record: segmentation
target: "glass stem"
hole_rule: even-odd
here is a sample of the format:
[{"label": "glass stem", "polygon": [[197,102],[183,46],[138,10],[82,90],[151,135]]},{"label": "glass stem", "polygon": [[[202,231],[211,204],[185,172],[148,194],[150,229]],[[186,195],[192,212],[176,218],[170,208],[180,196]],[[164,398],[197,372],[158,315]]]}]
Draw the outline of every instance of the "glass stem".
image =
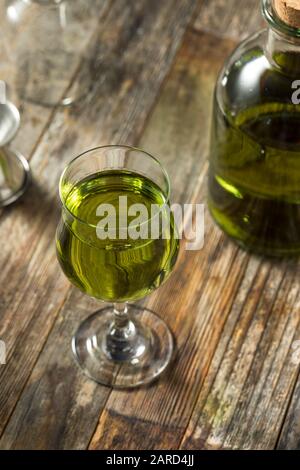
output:
[{"label": "glass stem", "polygon": [[133,322],[132,322],[128,313],[128,307],[126,303],[115,303],[113,308],[114,310],[114,318],[112,323],[109,328],[108,334],[106,340],[106,350],[108,355],[115,361],[129,361],[135,350],[136,328]]},{"label": "glass stem", "polygon": [[114,320],[115,328],[123,331],[123,329],[127,327],[129,322],[128,307],[127,303],[114,303]]}]

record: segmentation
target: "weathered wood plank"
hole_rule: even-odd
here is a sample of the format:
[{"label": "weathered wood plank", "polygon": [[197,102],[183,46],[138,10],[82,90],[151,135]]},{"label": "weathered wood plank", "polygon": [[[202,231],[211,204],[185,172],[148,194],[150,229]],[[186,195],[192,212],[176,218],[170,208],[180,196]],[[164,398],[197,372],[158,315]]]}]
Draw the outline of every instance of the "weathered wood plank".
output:
[{"label": "weathered wood plank", "polygon": [[[0,444],[1,448],[46,448],[69,447],[80,448],[88,445],[90,436],[99,419],[95,409],[101,410],[109,389],[94,387],[70,361],[65,348],[79,320],[75,315],[78,303],[76,294],[72,295],[62,310],[63,320],[55,325],[46,347],[31,377],[30,373],[34,365],[65,299],[68,287],[55,261],[53,238],[59,210],[56,194],[59,175],[67,161],[82,150],[96,145],[121,141],[129,143],[134,143],[142,130],[146,119],[172,62],[185,30],[193,14],[196,4],[195,0],[167,0],[162,4],[159,0],[132,2],[121,0],[113,3],[101,26],[96,54],[98,58],[92,72],[96,82],[94,92],[76,107],[69,110],[58,110],[32,158],[32,164],[38,183],[35,187],[36,194],[29,194],[20,207],[2,221],[1,236],[7,237],[14,227],[14,236],[9,247],[1,254],[6,262],[4,271],[0,275],[10,280],[2,299],[2,321],[0,335],[8,344],[8,364],[1,370],[0,413],[0,425],[3,432],[11,413],[13,413]],[[59,413],[59,390],[67,390],[73,387],[75,394],[68,394],[68,400],[62,400]],[[55,344],[61,345],[57,350],[63,361],[56,375],[57,356],[54,356]],[[86,405],[78,408],[78,393],[80,389],[88,391],[82,400]],[[82,296],[82,310],[89,311],[90,301]],[[28,425],[36,427],[35,433],[28,433]],[[56,413],[50,413],[52,402],[56,407]],[[20,394],[26,384],[21,400],[17,403]],[[70,311],[75,312],[70,321]],[[46,428],[47,434],[41,435]],[[95,398],[95,405],[90,405]]]},{"label": "weathered wood plank", "polygon": [[[99,63],[92,72],[98,83],[93,94],[75,109],[56,112],[52,123],[33,156],[32,163],[39,182],[18,208],[8,210],[0,223],[0,233],[7,238],[14,234],[10,246],[3,249],[1,284],[7,283],[1,298],[4,322],[0,327],[0,338],[4,334],[9,347],[8,365],[1,369],[0,424],[2,430],[11,416],[0,443],[0,448],[85,448],[90,443],[90,449],[199,448],[273,448],[276,444],[297,378],[299,366],[294,360],[293,342],[300,338],[299,264],[292,262],[273,262],[252,257],[240,251],[222,235],[207,214],[205,250],[197,253],[181,253],[177,269],[169,282],[148,300],[149,307],[164,315],[177,337],[178,355],[173,367],[156,385],[131,392],[110,391],[89,381],[73,363],[69,347],[71,336],[81,319],[96,307],[95,303],[73,289],[65,302],[69,289],[56,264],[52,243],[55,226],[59,215],[54,192],[59,174],[66,161],[85,147],[114,140],[136,143],[177,47],[192,11],[192,2],[186,1],[178,18],[173,2],[160,3],[130,5],[117,3],[104,22]],[[209,34],[189,33],[139,144],[160,157],[171,175],[174,200],[204,202],[212,88],[219,68],[233,46],[233,41],[223,41]],[[295,448],[299,446],[298,419],[299,384],[295,393],[279,443],[279,448]],[[163,28],[169,28],[162,37]],[[205,6],[210,9],[215,2]]]},{"label": "weathered wood plank", "polygon": [[[292,400],[290,405],[288,411],[281,434],[278,443],[277,448],[281,450],[300,450],[300,381],[298,376],[298,380],[294,391]],[[293,354],[291,358],[292,362],[296,365],[300,363],[300,349],[299,345],[300,337],[300,333],[296,335],[292,344],[293,350]]]},{"label": "weathered wood plank", "polygon": [[206,380],[199,397],[182,445],[183,448],[256,448],[263,449],[275,447],[277,438],[297,373],[298,366],[292,362],[292,346],[294,335],[299,333],[299,287],[296,279],[299,272],[299,265],[285,262],[275,264],[269,261],[260,261],[253,257],[250,261],[248,268],[226,323]]},{"label": "weathered wood plank", "polygon": [[[169,373],[157,385],[131,393],[113,391],[107,402],[105,411],[100,418],[99,425],[90,445],[91,449],[112,448],[116,449],[153,448],[177,449],[194,408],[195,401],[205,377],[234,296],[249,258],[221,235],[208,216],[206,223],[207,238],[204,250],[197,252],[181,252],[178,267],[166,285],[150,297],[148,305],[163,316],[171,327],[177,339],[178,356]],[[219,43],[219,39],[210,36],[191,33],[187,38],[147,127],[140,144],[160,155],[170,174],[173,182],[173,200],[187,202],[192,200],[203,203],[205,199],[209,124],[213,87],[219,67],[232,46],[232,41]],[[145,430],[147,426],[147,439],[145,443]],[[223,296],[217,295],[222,290]]]},{"label": "weathered wood plank", "polygon": [[[75,441],[77,449],[85,448],[92,434],[99,411],[104,405],[110,390],[99,386],[94,382],[85,378],[73,359],[71,351],[71,338],[74,332],[74,324],[83,320],[88,312],[99,308],[95,301],[88,299],[74,289],[68,299],[65,306],[59,316],[54,328],[49,337],[47,346],[41,355],[27,385],[15,412],[1,441],[1,448],[51,449],[72,448]],[[30,436],[27,432],[30,427]]]},{"label": "weathered wood plank", "polygon": [[[297,372],[297,364],[291,363],[293,355],[293,336],[299,337],[299,296],[296,280],[293,285],[292,279],[298,275],[299,269],[297,265],[288,266],[285,274],[285,264],[275,275],[274,281],[278,283],[279,292],[274,291],[272,299],[275,303],[266,324],[267,330],[260,339],[243,344],[245,351],[242,362],[235,365],[235,370],[248,370],[250,378],[230,371],[234,363],[227,359],[228,337],[232,334],[231,325],[233,313],[231,312],[213,360],[212,366],[199,397],[192,419],[182,444],[183,448],[218,448],[222,447],[235,448],[271,448],[275,446],[294,385]],[[216,34],[238,38],[247,34],[256,28],[259,23],[257,12],[251,15],[256,2],[216,1],[204,3],[195,24],[196,29],[212,31]],[[279,445],[280,447],[295,448],[300,443],[296,428],[292,429],[297,419],[297,390]],[[271,357],[264,365],[266,369],[262,367],[263,361],[261,349]],[[230,350],[232,354],[237,354],[237,345],[233,343]],[[243,334],[243,326],[240,326],[237,335]],[[252,326],[251,335],[259,332]],[[254,316],[252,321],[255,326],[258,320]],[[271,319],[279,323],[274,326]],[[245,296],[245,308],[248,304]],[[265,418],[266,412],[268,416],[268,422]],[[283,365],[285,372],[282,376]],[[257,382],[252,383],[254,377]],[[243,292],[246,296],[247,289]]]},{"label": "weathered wood plank", "polygon": [[208,31],[217,36],[236,38],[240,40],[249,34],[257,30],[265,24],[262,18],[260,7],[261,1],[259,0],[205,0],[200,10],[194,26],[197,30],[201,30]]},{"label": "weathered wood plank", "polygon": [[[11,243],[5,245],[1,252],[2,269],[1,286],[1,316],[0,337],[6,342],[8,365],[0,369],[1,384],[3,393],[0,397],[1,433],[27,378],[56,315],[66,295],[67,282],[61,276],[58,270],[52,270],[52,277],[47,277],[48,266],[55,265],[56,261],[53,245],[53,237],[58,216],[58,206],[53,205],[53,196],[47,191],[51,185],[51,165],[46,165],[49,160],[49,151],[44,147],[44,153],[38,154],[37,163],[33,165],[33,178],[37,177],[40,167],[49,172],[49,176],[44,182],[36,180],[19,205],[4,209],[1,214],[0,225],[1,235],[4,240],[9,239]],[[21,114],[21,127],[12,147],[20,149],[28,158],[32,155],[46,131],[56,111],[26,102],[19,102]],[[109,2],[104,2],[103,7],[99,9],[99,19],[104,15]],[[44,317],[39,313],[43,302],[45,311]],[[52,175],[57,179],[57,173]],[[36,331],[32,326],[36,324]]]}]

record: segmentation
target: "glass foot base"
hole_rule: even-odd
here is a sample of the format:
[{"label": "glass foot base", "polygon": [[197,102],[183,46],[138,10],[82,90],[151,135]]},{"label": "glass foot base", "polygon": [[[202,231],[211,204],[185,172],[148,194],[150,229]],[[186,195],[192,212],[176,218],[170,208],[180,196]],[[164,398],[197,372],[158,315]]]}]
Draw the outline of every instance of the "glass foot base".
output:
[{"label": "glass foot base", "polygon": [[27,161],[20,153],[13,151],[5,146],[0,149],[0,207],[7,206],[17,201],[25,192],[31,181],[31,175],[29,165]]},{"label": "glass foot base", "polygon": [[85,320],[79,327],[72,341],[73,352],[78,363],[86,375],[101,384],[115,388],[130,388],[149,383],[158,377],[166,368],[171,360],[174,349],[174,343],[172,334],[165,322],[150,310],[134,305],[128,305],[132,327],[135,332],[131,343],[128,343],[126,349],[113,348],[109,335],[114,318],[114,307],[108,307],[96,312]]}]

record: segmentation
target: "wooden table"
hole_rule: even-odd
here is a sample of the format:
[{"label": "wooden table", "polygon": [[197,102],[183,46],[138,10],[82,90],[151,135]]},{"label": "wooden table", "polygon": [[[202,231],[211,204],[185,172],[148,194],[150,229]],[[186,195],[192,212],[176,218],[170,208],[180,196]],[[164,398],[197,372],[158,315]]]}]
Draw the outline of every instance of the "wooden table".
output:
[{"label": "wooden table", "polygon": [[165,318],[176,336],[178,352],[174,367],[156,384],[133,391],[115,391],[98,385],[84,376],[73,360],[69,342],[79,323],[100,305],[74,289],[63,276],[56,260],[53,240],[60,209],[57,192],[59,175],[68,161],[85,149],[105,143],[123,143],[139,145],[160,157],[170,174],[173,185],[173,201],[205,201],[209,129],[213,88],[217,74],[225,58],[242,36],[260,26],[258,0],[104,0],[99,11],[99,44],[104,44],[107,55],[99,64],[99,74],[92,92],[82,103],[68,109],[48,109],[22,102],[22,129],[13,145],[29,157],[34,177],[34,184],[22,201],[1,213],[0,338],[7,344],[7,365],[0,365],[0,448],[5,449],[153,449],[233,449],[292,449],[300,447],[300,391],[299,362],[294,348],[300,338],[299,263],[288,261],[273,262],[245,254],[225,237],[206,213],[206,236],[204,249],[197,252],[182,251],[177,267],[170,281],[148,298],[147,305]]}]

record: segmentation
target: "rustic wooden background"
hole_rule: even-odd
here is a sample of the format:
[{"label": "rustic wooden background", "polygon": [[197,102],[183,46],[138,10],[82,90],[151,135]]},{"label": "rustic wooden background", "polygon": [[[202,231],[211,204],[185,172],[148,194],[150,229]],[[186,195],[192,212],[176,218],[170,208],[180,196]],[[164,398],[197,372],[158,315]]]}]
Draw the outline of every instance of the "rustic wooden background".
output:
[{"label": "rustic wooden background", "polygon": [[233,449],[300,449],[300,389],[299,364],[295,358],[294,342],[300,339],[299,263],[289,261],[270,262],[244,253],[224,236],[206,213],[206,237],[204,250],[194,253],[182,251],[177,268],[169,282],[148,298],[147,304],[162,315],[170,325],[177,339],[178,354],[174,367],[155,385],[130,392],[113,390],[100,386],[86,378],[75,364],[70,350],[70,339],[78,323],[100,305],[72,288],[59,269],[54,250],[54,234],[60,211],[57,193],[59,175],[68,161],[85,149],[107,143],[138,144],[161,158],[171,175],[174,201],[205,201],[209,127],[213,87],[220,67],[237,42],[248,33],[260,27],[261,19],[257,0],[103,0],[99,13],[98,42],[101,46],[101,60],[96,61],[93,92],[75,107],[51,110],[22,102],[22,127],[14,144],[30,159],[35,183],[22,201],[1,213],[0,222],[1,252],[0,338],[6,341],[8,351],[7,364],[0,366],[0,448],[5,449],[146,449]]}]

